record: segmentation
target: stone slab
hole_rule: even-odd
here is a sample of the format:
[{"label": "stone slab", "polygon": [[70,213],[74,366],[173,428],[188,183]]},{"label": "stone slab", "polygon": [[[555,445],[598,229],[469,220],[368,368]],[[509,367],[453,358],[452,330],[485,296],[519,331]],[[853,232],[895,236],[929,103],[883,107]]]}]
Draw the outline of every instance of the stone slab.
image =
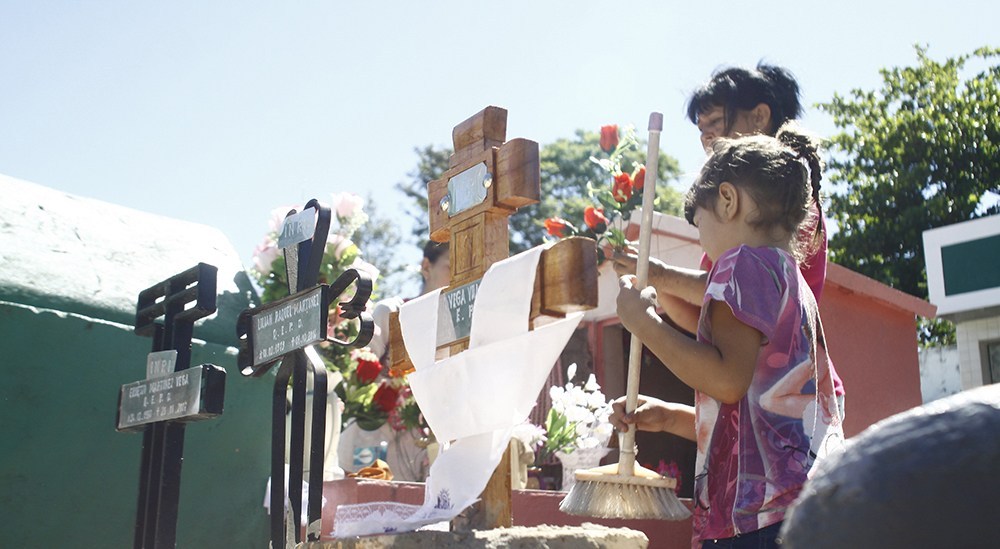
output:
[{"label": "stone slab", "polygon": [[555,526],[517,527],[461,533],[427,531],[299,544],[302,549],[376,549],[390,547],[394,549],[441,549],[458,548],[491,549],[644,549],[650,546],[646,535],[639,531],[626,528],[611,528],[595,524],[585,523],[580,526]]}]

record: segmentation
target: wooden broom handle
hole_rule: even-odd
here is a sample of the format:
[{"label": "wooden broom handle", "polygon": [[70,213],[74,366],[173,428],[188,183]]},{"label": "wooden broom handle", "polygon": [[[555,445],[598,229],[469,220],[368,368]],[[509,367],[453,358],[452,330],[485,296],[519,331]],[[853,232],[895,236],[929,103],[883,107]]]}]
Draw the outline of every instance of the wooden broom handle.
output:
[{"label": "wooden broom handle", "polygon": [[[648,274],[656,180],[658,172],[659,144],[660,134],[662,130],[663,118],[661,113],[654,112],[650,115],[648,129],[649,133],[647,152],[645,181],[644,181],[639,239],[639,252],[636,269],[637,281],[637,288],[642,289],[648,285]],[[628,368],[625,412],[632,413],[637,407],[643,342],[633,335],[631,339]],[[633,476],[635,468],[635,426],[631,426],[623,435],[620,446],[618,475]]]}]

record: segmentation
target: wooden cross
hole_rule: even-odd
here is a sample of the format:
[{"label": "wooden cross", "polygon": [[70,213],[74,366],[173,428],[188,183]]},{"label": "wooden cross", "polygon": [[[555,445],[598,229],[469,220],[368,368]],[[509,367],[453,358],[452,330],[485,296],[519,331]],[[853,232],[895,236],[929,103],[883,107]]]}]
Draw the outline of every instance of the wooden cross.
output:
[{"label": "wooden cross", "polygon": [[[331,285],[317,284],[331,219],[331,210],[314,199],[307,203],[302,212],[290,211],[284,220],[278,242],[284,254],[290,296],[258,308],[243,310],[237,321],[237,334],[240,339],[238,364],[244,376],[260,377],[274,365],[280,363],[273,390],[270,511],[271,515],[271,547],[285,547],[288,541],[300,542],[302,483],[304,472],[305,422],[308,378],[312,378],[313,390],[310,432],[309,491],[307,502],[307,540],[318,541],[320,537],[326,423],[327,387],[326,368],[312,347],[316,342],[327,341],[344,346],[365,347],[374,333],[374,322],[365,308],[372,290],[372,281],[366,273],[349,268]],[[327,334],[328,307],[353,284],[356,288],[351,300],[339,303],[341,318],[360,318],[359,333],[353,341],[340,341]],[[291,428],[289,456],[288,493],[292,516],[286,522],[285,503],[285,419],[288,409],[286,393],[290,379],[292,384]]]},{"label": "wooden cross", "polygon": [[[520,138],[505,142],[507,110],[490,106],[455,127],[453,131],[454,153],[450,158],[448,171],[428,185],[428,197],[431,241],[450,242],[450,285],[441,293],[451,312],[450,319],[443,319],[455,328],[455,337],[448,341],[438,341],[438,353],[452,356],[468,348],[472,306],[479,281],[492,264],[509,256],[508,217],[520,207],[539,202],[540,195],[540,165],[538,143]],[[574,238],[561,241],[541,255],[533,294],[531,320],[541,315],[559,316],[597,307],[597,274],[596,244],[591,239]],[[456,529],[487,529],[512,526],[510,453],[506,452],[484,491],[480,503],[474,505],[467,524],[455,524]],[[390,325],[391,367],[398,375],[412,371],[413,367],[403,345],[398,315],[393,314]]]},{"label": "wooden cross", "polygon": [[[153,351],[147,358],[147,379],[123,385],[119,394],[116,428],[119,432],[143,431],[143,446],[134,544],[135,548],[171,548],[176,546],[176,531],[185,423],[215,417],[223,412],[225,370],[210,363],[191,368],[191,346],[194,322],[216,311],[217,267],[201,263],[139,293],[135,326],[136,334],[153,338]],[[156,322],[162,315],[164,322]]]}]

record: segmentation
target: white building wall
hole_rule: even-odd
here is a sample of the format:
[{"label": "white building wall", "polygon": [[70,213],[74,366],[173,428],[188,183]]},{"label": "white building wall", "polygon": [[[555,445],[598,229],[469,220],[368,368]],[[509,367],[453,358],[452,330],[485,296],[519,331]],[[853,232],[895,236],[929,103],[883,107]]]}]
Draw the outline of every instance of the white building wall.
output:
[{"label": "white building wall", "polygon": [[986,384],[983,375],[984,370],[982,344],[987,342],[1000,341],[1000,315],[981,319],[961,321],[956,324],[956,332],[960,362],[960,369],[962,389],[970,389]]},{"label": "white building wall", "polygon": [[960,363],[960,355],[957,344],[951,346],[920,349],[918,353],[920,372],[922,400],[925,403],[963,391]]}]

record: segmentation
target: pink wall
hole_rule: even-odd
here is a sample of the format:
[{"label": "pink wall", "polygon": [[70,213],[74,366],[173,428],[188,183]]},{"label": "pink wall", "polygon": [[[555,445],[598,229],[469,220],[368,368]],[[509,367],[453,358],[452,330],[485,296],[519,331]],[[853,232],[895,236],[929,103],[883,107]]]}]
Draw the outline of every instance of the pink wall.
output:
[{"label": "pink wall", "polygon": [[830,265],[826,284],[820,305],[821,314],[828,340],[831,358],[844,382],[846,394],[846,410],[845,433],[849,437],[859,433],[873,423],[899,412],[921,404],[916,315],[933,316],[935,307],[926,302],[887,287],[875,281],[838,265]]},{"label": "pink wall", "polygon": [[[846,410],[845,433],[848,437],[856,435],[873,423],[922,403],[920,385],[916,315],[933,317],[934,307],[926,302],[887,287],[875,281],[838,265],[832,265],[820,306],[822,321],[829,343],[831,359],[844,383],[846,394]],[[591,347],[595,370],[603,386],[618,387],[626,376],[622,366],[626,360],[606,361],[606,348],[621,348],[621,342],[603,342],[604,329],[592,330]],[[617,323],[617,318],[598,322],[600,328]]]}]

